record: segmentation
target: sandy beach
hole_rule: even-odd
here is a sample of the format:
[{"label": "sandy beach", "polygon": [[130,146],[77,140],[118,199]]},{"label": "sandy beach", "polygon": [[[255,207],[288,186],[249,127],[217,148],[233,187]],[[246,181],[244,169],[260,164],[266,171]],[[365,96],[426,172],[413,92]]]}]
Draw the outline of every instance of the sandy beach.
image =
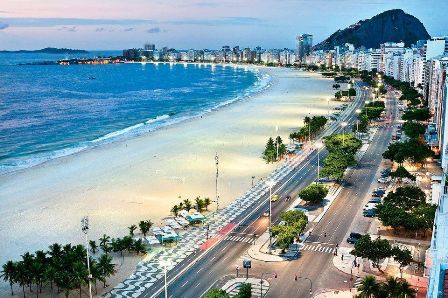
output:
[{"label": "sandy beach", "polygon": [[[88,214],[91,223],[90,238],[95,239],[105,233],[113,237],[122,236],[128,233],[127,227],[144,219],[150,219],[157,224],[168,215],[172,206],[180,201],[178,197],[193,199],[198,196],[215,198],[215,152],[219,155],[220,178],[219,183],[220,205],[225,206],[250,187],[252,175],[259,179],[275,168],[276,164],[266,164],[260,156],[268,137],[276,135],[275,128],[279,128],[278,134],[287,142],[289,133],[301,124],[305,115],[327,115],[327,99],[332,97],[332,79],[323,79],[320,75],[279,68],[262,69],[273,78],[270,88],[248,99],[230,105],[199,118],[178,124],[123,142],[118,142],[48,162],[39,166],[0,177],[0,236],[1,264],[10,259],[18,259],[23,252],[45,249],[52,243],[80,243],[84,240],[80,228],[80,218]],[[338,104],[331,102],[330,107]]]}]

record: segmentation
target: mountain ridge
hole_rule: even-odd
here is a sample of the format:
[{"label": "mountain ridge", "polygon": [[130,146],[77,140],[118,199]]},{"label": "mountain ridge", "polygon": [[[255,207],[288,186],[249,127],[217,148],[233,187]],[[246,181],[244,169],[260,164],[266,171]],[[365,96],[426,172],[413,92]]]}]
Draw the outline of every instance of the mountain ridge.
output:
[{"label": "mountain ridge", "polygon": [[339,29],[322,42],[314,46],[312,50],[330,50],[337,46],[341,46],[347,43],[352,43],[356,47],[379,48],[379,45],[385,42],[404,42],[407,47],[418,40],[431,38],[422,22],[417,18],[412,15],[406,13],[400,9],[392,9],[381,13],[369,19],[361,20],[356,23],[351,25],[344,29]]}]

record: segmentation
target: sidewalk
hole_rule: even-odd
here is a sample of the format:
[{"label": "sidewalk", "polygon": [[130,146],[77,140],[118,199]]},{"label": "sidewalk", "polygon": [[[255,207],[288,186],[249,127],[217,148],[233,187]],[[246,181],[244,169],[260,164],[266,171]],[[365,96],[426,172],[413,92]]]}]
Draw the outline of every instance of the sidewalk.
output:
[{"label": "sidewalk", "polygon": [[274,254],[274,252],[271,254],[268,253],[269,239],[269,233],[265,232],[255,241],[255,245],[253,245],[249,248],[247,252],[249,256],[253,259],[260,261],[267,262],[279,262],[286,261],[289,259]]},{"label": "sidewalk", "polygon": [[253,278],[249,277],[251,278],[235,278],[228,281],[225,284],[221,289],[225,291],[232,297],[236,296],[242,283],[250,283],[252,286],[252,296],[259,297],[265,296],[270,287],[270,283],[267,280],[263,279],[261,284],[261,279],[259,278]]},{"label": "sidewalk", "polygon": [[315,298],[349,298],[353,297],[353,293],[349,291],[331,290],[329,290],[329,291],[321,293],[318,294],[313,296]]},{"label": "sidewalk", "polygon": [[[370,261],[361,259],[350,254],[350,251],[354,248],[348,247],[339,247],[338,254],[337,256],[334,256],[333,261],[334,266],[339,270],[347,274],[352,275],[353,278],[358,277],[363,277],[367,275],[379,275],[381,274],[378,269],[374,268],[373,267]],[[382,271],[385,271],[390,260],[386,259],[380,265]],[[360,265],[355,267],[355,258],[356,260],[356,265]]]}]

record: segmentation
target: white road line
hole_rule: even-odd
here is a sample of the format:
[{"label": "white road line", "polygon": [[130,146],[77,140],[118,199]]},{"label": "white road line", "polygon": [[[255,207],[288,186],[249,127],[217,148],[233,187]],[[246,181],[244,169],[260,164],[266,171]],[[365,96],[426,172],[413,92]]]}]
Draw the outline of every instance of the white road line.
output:
[{"label": "white road line", "polygon": [[183,287],[190,281],[186,281],[183,285],[180,286]]},{"label": "white road line", "polygon": [[196,288],[201,284],[199,283],[194,287]]}]

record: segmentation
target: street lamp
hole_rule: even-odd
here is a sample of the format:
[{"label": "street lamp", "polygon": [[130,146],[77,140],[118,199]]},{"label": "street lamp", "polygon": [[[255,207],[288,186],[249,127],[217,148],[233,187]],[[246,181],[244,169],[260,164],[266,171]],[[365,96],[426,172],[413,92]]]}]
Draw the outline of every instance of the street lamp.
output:
[{"label": "street lamp", "polygon": [[[279,148],[278,136],[276,138],[276,160],[278,160]],[[278,135],[278,125],[276,125],[276,134]]]},{"label": "street lamp", "polygon": [[88,216],[84,216],[81,220],[81,227],[82,231],[85,235],[86,247],[87,263],[88,273],[89,293],[89,297],[92,298],[91,279],[92,276],[90,270],[90,260],[89,255],[88,240],[89,220]]},{"label": "street lamp", "polygon": [[342,121],[341,126],[343,130],[343,145],[345,145],[345,127],[347,126],[347,122],[343,122]]},{"label": "street lamp", "polygon": [[368,110],[367,112],[368,108],[368,104],[371,102],[367,100],[366,99],[365,104],[366,117],[368,117]]},{"label": "street lamp", "polygon": [[320,141],[315,144],[315,145],[317,149],[317,183],[319,183],[320,177],[320,157],[319,152],[320,154],[320,149],[323,148],[324,144]]},{"label": "street lamp", "polygon": [[164,288],[165,298],[168,298],[167,281],[167,267],[170,266],[171,266],[171,262],[167,260],[163,260],[165,261],[159,262],[163,267],[164,265]]},{"label": "street lamp", "polygon": [[327,116],[329,120],[330,110],[329,104],[330,102],[330,98],[327,98]]},{"label": "street lamp", "polygon": [[271,225],[272,207],[272,188],[275,184],[276,183],[272,180],[270,180],[266,182],[266,184],[269,188],[270,193],[269,198],[269,253],[271,253],[272,237]]},{"label": "street lamp", "polygon": [[[310,292],[310,297],[312,297],[312,292],[313,294],[312,287],[312,283],[311,279],[310,279],[306,277],[297,276],[297,273],[295,276],[295,281],[297,281],[299,279],[304,279],[308,281],[309,281],[310,285],[309,294]],[[299,289],[300,291],[300,288]]]},{"label": "street lamp", "polygon": [[358,137],[359,129],[359,116],[361,112],[361,111],[360,109],[356,109],[356,111],[355,111],[358,116],[357,119],[356,126],[357,124],[356,129],[356,133]]}]

